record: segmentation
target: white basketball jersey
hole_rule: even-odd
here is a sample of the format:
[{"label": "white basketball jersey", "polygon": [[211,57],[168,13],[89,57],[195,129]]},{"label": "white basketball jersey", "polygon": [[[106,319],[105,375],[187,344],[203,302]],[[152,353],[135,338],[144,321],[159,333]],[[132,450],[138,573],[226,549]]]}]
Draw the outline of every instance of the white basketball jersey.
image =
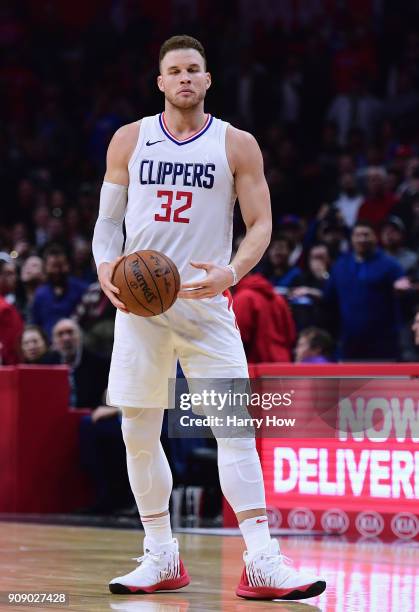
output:
[{"label": "white basketball jersey", "polygon": [[228,265],[231,256],[233,213],[235,199],[234,182],[226,154],[226,133],[227,123],[208,115],[204,127],[186,140],[179,140],[168,130],[163,113],[142,119],[138,142],[128,166],[129,172],[128,202],[125,219],[127,235],[125,249],[125,254],[144,249],[158,250],[170,257],[177,265],[183,282],[204,278],[205,273],[190,266],[190,262],[211,262],[221,265]]}]

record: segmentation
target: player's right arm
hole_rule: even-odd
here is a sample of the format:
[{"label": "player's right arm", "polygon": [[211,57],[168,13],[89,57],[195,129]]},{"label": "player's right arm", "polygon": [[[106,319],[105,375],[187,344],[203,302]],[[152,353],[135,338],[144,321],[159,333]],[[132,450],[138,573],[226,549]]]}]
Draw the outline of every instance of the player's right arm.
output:
[{"label": "player's right arm", "polygon": [[120,261],[123,242],[123,222],[126,210],[129,179],[128,163],[135,148],[138,138],[140,123],[136,122],[121,127],[114,135],[108,147],[106,165],[106,171],[100,195],[99,215],[95,225],[92,246],[93,253],[98,272],[98,278],[102,289],[114,306],[124,312],[128,312],[122,301],[118,298],[119,290],[111,281],[115,266]]}]

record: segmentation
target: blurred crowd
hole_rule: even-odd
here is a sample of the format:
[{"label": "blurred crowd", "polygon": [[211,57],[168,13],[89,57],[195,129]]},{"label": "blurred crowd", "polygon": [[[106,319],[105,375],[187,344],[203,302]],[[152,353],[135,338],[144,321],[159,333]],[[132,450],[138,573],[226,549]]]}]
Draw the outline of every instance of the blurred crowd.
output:
[{"label": "blurred crowd", "polygon": [[[225,3],[193,0],[163,0],[152,7],[135,0],[94,1],[74,11],[69,2],[27,1],[3,3],[0,13],[0,83],[7,94],[1,98],[0,163],[3,202],[0,223],[0,315],[2,364],[66,361],[58,349],[54,328],[62,320],[74,320],[87,352],[108,361],[112,345],[114,312],[99,287],[90,249],[108,141],[118,126],[162,109],[162,99],[155,85],[158,48],[164,38],[181,29],[203,40],[215,82],[208,95],[207,110],[255,134],[261,144],[272,201],[274,235],[263,262],[235,288],[235,310],[250,361],[305,361],[298,347],[318,335],[326,360],[412,360],[416,355],[410,328],[418,299],[419,257],[419,10],[414,2],[406,2],[402,12],[395,2],[312,0],[305,2],[261,2],[257,14],[247,0]],[[235,222],[235,249],[244,234],[238,207]]]},{"label": "blurred crowd", "polygon": [[[214,81],[205,106],[209,112],[255,134],[261,146],[272,199],[274,230],[271,244],[262,262],[235,287],[233,305],[249,362],[409,361],[417,358],[411,325],[419,343],[417,310],[419,279],[419,11],[415,0],[405,0],[402,11],[396,0],[259,0],[257,10],[250,0],[156,0],[153,4],[136,0],[91,0],[83,5],[49,0],[5,0],[0,9],[0,82],[4,94],[0,100],[0,171],[2,191],[0,226],[0,364],[68,364],[71,407],[92,407],[92,414],[82,418],[80,433],[81,460],[96,486],[95,505],[87,511],[110,511],[133,503],[126,475],[125,456],[118,411],[106,405],[107,372],[112,348],[114,309],[100,290],[92,257],[91,244],[108,142],[118,126],[161,110],[163,102],[155,84],[158,50],[163,40],[174,33],[189,33],[203,41]],[[195,448],[173,449],[167,436],[162,436],[177,484],[195,485],[190,466],[217,459],[208,452],[199,459]],[[237,249],[245,231],[237,206],[233,249]]]}]

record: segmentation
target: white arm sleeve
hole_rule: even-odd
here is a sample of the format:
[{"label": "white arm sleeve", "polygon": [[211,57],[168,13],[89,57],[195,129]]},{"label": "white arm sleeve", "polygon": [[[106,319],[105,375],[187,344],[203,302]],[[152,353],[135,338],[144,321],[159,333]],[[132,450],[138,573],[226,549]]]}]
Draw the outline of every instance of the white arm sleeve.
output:
[{"label": "white arm sleeve", "polygon": [[124,237],[122,227],[126,209],[128,188],[125,186],[104,181],[101,189],[99,213],[94,230],[92,245],[93,254],[97,268],[104,262],[110,262],[120,255],[122,250]]}]

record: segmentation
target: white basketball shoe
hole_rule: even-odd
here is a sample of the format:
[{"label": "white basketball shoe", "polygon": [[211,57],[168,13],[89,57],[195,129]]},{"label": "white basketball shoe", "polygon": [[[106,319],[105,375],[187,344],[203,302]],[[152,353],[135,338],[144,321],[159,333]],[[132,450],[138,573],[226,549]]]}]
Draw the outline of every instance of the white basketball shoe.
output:
[{"label": "white basketball shoe", "polygon": [[178,546],[178,542],[175,538],[168,544],[160,545],[145,537],[144,540],[144,555],[135,559],[139,563],[138,567],[128,574],[114,578],[109,584],[110,591],[114,594],[132,594],[151,593],[162,590],[174,590],[179,589],[189,584],[190,580],[189,576],[179,556]]},{"label": "white basketball shoe", "polygon": [[277,599],[296,600],[319,596],[326,588],[326,580],[304,572],[299,572],[291,566],[292,561],[280,553],[277,539],[272,539],[269,546],[265,549],[258,551],[252,555],[245,551],[243,557],[245,564],[239,585],[235,591],[238,596],[249,599]]}]

